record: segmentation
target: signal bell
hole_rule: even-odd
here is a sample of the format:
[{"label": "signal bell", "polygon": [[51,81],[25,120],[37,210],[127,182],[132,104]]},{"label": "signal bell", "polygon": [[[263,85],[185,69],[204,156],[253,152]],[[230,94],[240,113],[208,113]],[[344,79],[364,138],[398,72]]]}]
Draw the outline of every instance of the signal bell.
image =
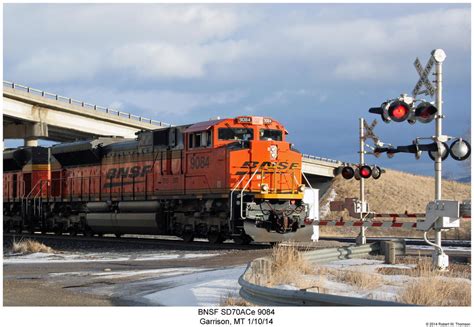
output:
[{"label": "signal bell", "polygon": [[456,140],[451,144],[449,151],[453,159],[460,161],[466,160],[470,155],[471,151],[471,147],[469,143],[461,138],[460,138]]},{"label": "signal bell", "polygon": [[440,154],[442,162],[443,161],[449,156],[450,150],[447,143],[443,142],[435,142],[437,149],[436,151],[428,151],[428,154],[430,158],[434,161],[436,160],[436,157],[438,153]]}]

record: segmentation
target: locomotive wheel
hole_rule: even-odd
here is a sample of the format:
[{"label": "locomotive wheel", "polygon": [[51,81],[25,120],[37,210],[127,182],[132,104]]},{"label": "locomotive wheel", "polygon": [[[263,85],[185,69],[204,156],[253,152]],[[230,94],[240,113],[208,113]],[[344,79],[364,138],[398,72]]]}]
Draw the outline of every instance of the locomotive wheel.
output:
[{"label": "locomotive wheel", "polygon": [[72,236],[77,236],[77,230],[76,229],[72,229],[69,231],[69,235]]},{"label": "locomotive wheel", "polygon": [[93,235],[92,231],[90,230],[86,230],[83,232],[83,236],[86,237],[92,237]]},{"label": "locomotive wheel", "polygon": [[54,234],[59,236],[63,234],[62,229],[60,228],[56,228],[54,232]]},{"label": "locomotive wheel", "polygon": [[11,229],[11,225],[9,220],[7,223],[4,223],[4,230],[3,228],[4,233],[10,233]]},{"label": "locomotive wheel", "polygon": [[21,225],[19,225],[15,227],[14,230],[16,234],[22,234],[23,230],[23,226]]},{"label": "locomotive wheel", "polygon": [[233,237],[234,243],[238,245],[248,245],[253,240],[247,235],[239,235],[241,236],[237,236]]},{"label": "locomotive wheel", "polygon": [[188,243],[193,241],[194,239],[194,233],[192,232],[184,232],[181,237],[182,238],[184,242]]},{"label": "locomotive wheel", "polygon": [[208,241],[212,244],[221,244],[225,240],[221,233],[214,232],[207,234]]},{"label": "locomotive wheel", "polygon": [[123,235],[119,233],[115,233],[115,237],[118,238],[119,238]]}]

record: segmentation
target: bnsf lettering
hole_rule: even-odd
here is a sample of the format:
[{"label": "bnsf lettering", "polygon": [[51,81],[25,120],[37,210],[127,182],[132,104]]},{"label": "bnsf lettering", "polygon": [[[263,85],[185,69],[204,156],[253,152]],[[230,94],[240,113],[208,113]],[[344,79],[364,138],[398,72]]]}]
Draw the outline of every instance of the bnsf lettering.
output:
[{"label": "bnsf lettering", "polygon": [[107,171],[106,176],[106,177],[110,179],[112,178],[131,177],[129,178],[143,177],[148,173],[152,172],[152,168],[151,164],[146,166],[136,166],[124,168],[125,167],[117,168],[112,168]]},{"label": "bnsf lettering", "polygon": [[290,169],[294,169],[298,168],[299,164],[297,163],[293,163],[290,165]]},{"label": "bnsf lettering", "polygon": [[[290,169],[297,169],[300,165],[297,163],[279,162],[278,162],[276,166],[276,169],[284,170],[289,168]],[[260,165],[258,161],[245,161],[241,167],[242,168],[256,168]],[[274,167],[272,162],[264,161],[266,162],[262,162],[260,166],[262,169],[268,167]]]},{"label": "bnsf lettering", "polygon": [[209,157],[197,156],[190,158],[191,169],[196,169],[205,168],[209,167]]},{"label": "bnsf lettering", "polygon": [[258,166],[259,162],[257,161],[247,161],[245,162],[244,162],[241,168],[256,168]]}]

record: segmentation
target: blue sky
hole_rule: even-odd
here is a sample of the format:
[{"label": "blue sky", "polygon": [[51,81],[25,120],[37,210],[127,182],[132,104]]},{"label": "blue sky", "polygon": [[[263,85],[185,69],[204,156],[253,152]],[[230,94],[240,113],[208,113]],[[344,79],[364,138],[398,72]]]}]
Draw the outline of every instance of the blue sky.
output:
[{"label": "blue sky", "polygon": [[[353,162],[357,161],[358,118],[363,117],[371,121],[377,117],[368,113],[368,109],[402,93],[410,93],[419,78],[412,64],[417,55],[424,66],[432,49],[443,48],[448,55],[444,65],[444,133],[455,136],[465,135],[470,127],[471,79],[470,4],[382,4],[218,5],[174,5],[152,4],[129,5],[97,4],[4,4],[4,79],[104,106],[108,106],[174,124],[197,122],[217,116],[259,115],[275,117],[285,125],[295,146],[305,153]],[[375,131],[384,142],[400,145],[409,145],[416,136],[430,136],[434,134],[434,124],[385,124],[380,121]],[[433,164],[426,154],[417,162],[412,155],[401,154],[392,159],[368,157],[369,162],[390,168],[428,175],[432,174]],[[445,161],[445,171],[456,177],[464,177],[469,171],[450,158]]]}]

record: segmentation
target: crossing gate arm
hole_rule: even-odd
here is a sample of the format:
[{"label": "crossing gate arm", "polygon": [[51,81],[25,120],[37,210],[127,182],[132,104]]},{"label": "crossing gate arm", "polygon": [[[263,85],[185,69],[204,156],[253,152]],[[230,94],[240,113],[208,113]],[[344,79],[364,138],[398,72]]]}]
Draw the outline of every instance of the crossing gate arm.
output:
[{"label": "crossing gate arm", "polygon": [[374,227],[383,228],[392,228],[413,229],[417,229],[417,222],[405,222],[383,221],[365,221],[361,220],[353,221],[346,221],[326,220],[314,221],[315,225],[323,226],[342,227],[366,227],[370,228]]}]

